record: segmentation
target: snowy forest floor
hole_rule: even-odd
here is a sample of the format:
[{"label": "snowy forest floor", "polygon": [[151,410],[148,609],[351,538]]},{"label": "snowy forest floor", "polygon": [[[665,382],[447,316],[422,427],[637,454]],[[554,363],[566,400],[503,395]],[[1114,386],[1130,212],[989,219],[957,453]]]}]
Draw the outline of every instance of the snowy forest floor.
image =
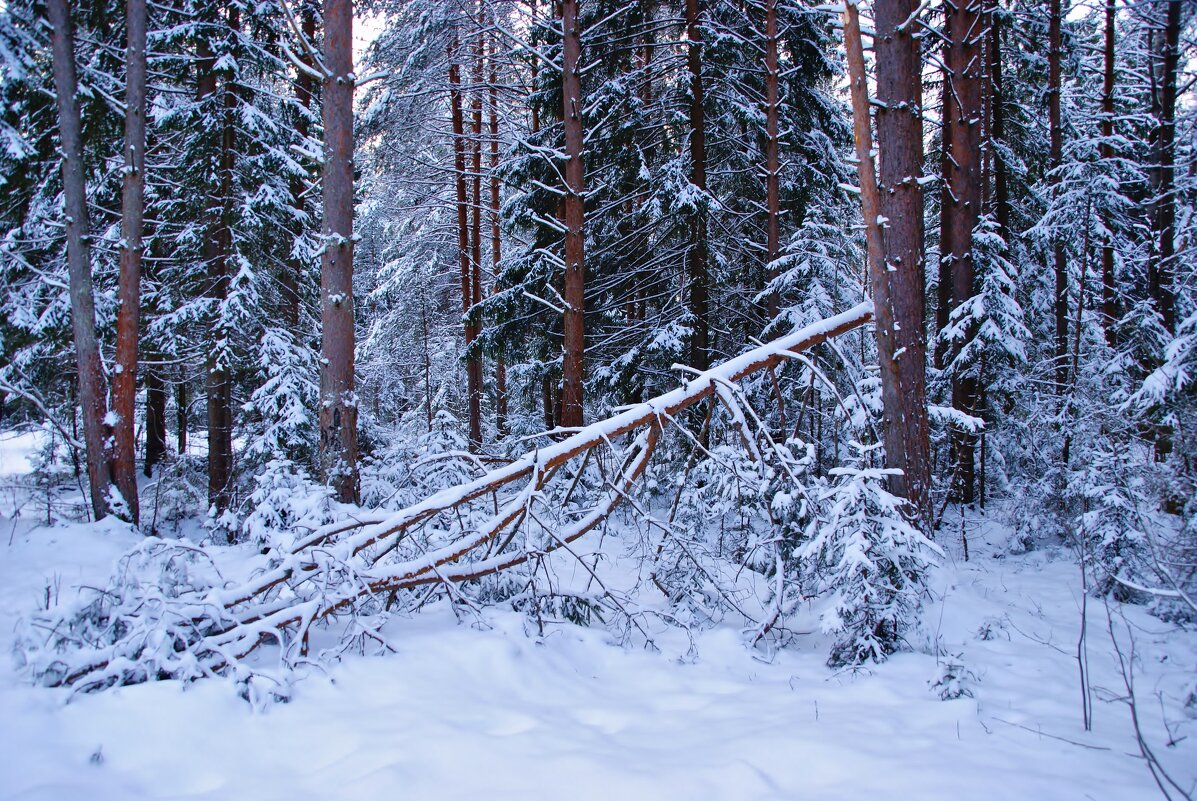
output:
[{"label": "snowy forest floor", "polygon": [[[964,667],[955,671],[968,695],[944,702],[933,685],[944,662],[922,647],[855,675],[827,669],[820,634],[801,636],[772,656],[746,648],[739,630],[727,625],[699,634],[693,652],[684,632],[666,629],[656,640],[661,652],[613,645],[607,631],[559,624],[538,636],[522,614],[491,610],[459,620],[445,603],[387,626],[394,654],[347,656],[297,682],[291,702],[257,706],[244,702],[232,680],[150,683],[81,696],[34,686],[6,657],[0,664],[0,799],[243,799],[250,801],[321,799],[705,799],[1147,799],[1159,796],[1136,741],[1106,607],[1099,599],[1088,602],[1088,652],[1094,701],[1093,730],[1083,730],[1076,650],[1080,627],[1081,575],[1068,549],[1043,548],[1020,556],[1003,553],[1008,532],[994,518],[969,520],[971,561],[963,561],[957,534],[941,535],[948,557],[936,572],[924,614],[926,638]],[[9,654],[18,621],[54,593],[71,594],[81,585],[103,586],[119,556],[140,537],[120,523],[41,526],[26,513],[0,522],[0,649]],[[1197,672],[1197,632],[1176,627],[1133,607],[1110,607],[1124,657],[1134,648],[1134,685],[1143,737],[1186,792],[1197,779],[1197,710],[1190,698]]]}]

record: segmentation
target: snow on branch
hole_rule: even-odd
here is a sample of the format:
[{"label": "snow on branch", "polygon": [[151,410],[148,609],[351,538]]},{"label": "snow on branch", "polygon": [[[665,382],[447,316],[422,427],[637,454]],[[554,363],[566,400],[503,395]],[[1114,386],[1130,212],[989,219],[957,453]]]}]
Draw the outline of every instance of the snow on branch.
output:
[{"label": "snow on branch", "polygon": [[[696,375],[672,391],[633,406],[472,479],[434,493],[398,511],[355,512],[352,521],[317,527],[305,536],[281,542],[262,555],[252,578],[235,583],[223,579],[201,550],[153,538],[129,556],[107,589],[82,592],[79,601],[35,615],[22,635],[20,657],[29,673],[44,684],[88,690],[167,677],[187,680],[215,674],[254,675],[244,659],[266,642],[275,644],[283,673],[308,658],[309,636],[315,623],[344,614],[385,619],[399,595],[423,587],[450,587],[541,560],[600,526],[628,496],[648,465],[666,424],[713,394],[727,407],[755,464],[779,449],[775,442],[759,448],[760,420],[740,402],[735,383],[872,319],[873,307],[867,301],[848,311],[797,330]],[[585,464],[577,468],[565,496],[547,496],[548,485],[569,462],[602,448],[617,454],[614,472],[600,469],[603,479],[590,489],[598,497],[582,505],[569,502]],[[549,537],[515,536],[524,524],[540,526]],[[538,510],[546,510],[560,523],[556,531],[547,530]],[[762,636],[779,616],[780,588],[773,613],[760,628]],[[613,443],[628,434],[631,444],[621,450]],[[749,433],[749,417],[759,433]]]}]

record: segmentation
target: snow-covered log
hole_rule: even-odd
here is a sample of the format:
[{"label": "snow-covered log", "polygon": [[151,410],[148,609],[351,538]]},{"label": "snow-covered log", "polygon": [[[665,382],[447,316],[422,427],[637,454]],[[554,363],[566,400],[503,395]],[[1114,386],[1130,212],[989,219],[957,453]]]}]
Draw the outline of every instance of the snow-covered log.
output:
[{"label": "snow-covered log", "polygon": [[[49,632],[44,642],[26,642],[28,668],[45,683],[92,689],[162,677],[187,679],[227,671],[264,642],[277,641],[285,664],[306,653],[308,631],[314,623],[363,603],[385,608],[385,598],[422,586],[473,580],[506,569],[565,546],[597,527],[620,505],[648,464],[665,424],[694,405],[757,371],[769,369],[827,339],[861,326],[872,318],[873,304],[865,302],[848,311],[793,332],[700,373],[672,391],[626,409],[463,484],[449,488],[397,512],[367,514],[319,529],[266,555],[267,569],[244,583],[217,587],[193,581],[174,582],[171,593],[146,588],[104,592],[85,608],[35,621],[36,627]],[[601,446],[621,451],[619,470],[606,481],[599,498],[558,531],[550,533],[550,544],[535,549],[512,547],[513,536],[558,470],[571,460]],[[462,527],[455,537],[404,558],[397,557],[400,543],[438,516],[487,497],[493,497],[493,514],[481,522]],[[617,439],[634,434],[626,448],[616,449]]]}]

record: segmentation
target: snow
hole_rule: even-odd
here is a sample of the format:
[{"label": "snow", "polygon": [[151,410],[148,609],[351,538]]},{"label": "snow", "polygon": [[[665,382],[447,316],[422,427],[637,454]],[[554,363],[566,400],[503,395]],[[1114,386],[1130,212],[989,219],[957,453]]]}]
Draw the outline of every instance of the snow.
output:
[{"label": "snow", "polygon": [[23,476],[32,473],[34,469],[32,461],[33,454],[40,448],[44,437],[40,430],[18,432],[8,431],[0,433],[0,477]]},{"label": "snow", "polygon": [[[824,666],[825,648],[810,634],[768,662],[744,646],[741,632],[722,627],[699,636],[695,656],[684,642],[660,638],[661,654],[614,646],[602,630],[556,627],[539,639],[526,633],[521,615],[491,610],[461,626],[445,607],[391,625],[386,632],[395,654],[354,656],[298,682],[291,703],[256,707],[240,699],[232,681],[156,682],[71,698],[64,692],[30,686],[7,659],[0,663],[0,797],[16,799],[395,799],[549,798],[592,799],[838,799],[854,797],[941,799],[1146,799],[1155,792],[1136,748],[1121,692],[1100,603],[1090,603],[1090,662],[1097,699],[1094,732],[1082,731],[1074,654],[1079,622],[1079,574],[1067,554],[1042,551],[996,559],[1007,532],[997,525],[970,519],[973,562],[948,560],[932,582],[938,599],[925,609],[929,632],[965,671],[958,683],[973,696],[943,702],[929,683],[942,674],[931,654],[903,653],[863,674],[835,673]],[[41,528],[21,519],[0,563],[0,646],[10,650],[14,620],[53,593],[103,579],[118,556],[141,539],[120,522]],[[1197,639],[1130,607],[1140,661],[1136,675],[1146,733],[1167,766],[1187,784],[1197,773],[1196,722],[1179,711],[1197,659]],[[1159,709],[1163,708],[1179,745],[1168,749]]]},{"label": "snow", "polygon": [[[0,799],[254,799],[577,799],[695,798],[713,801],[870,798],[1098,799],[1139,801],[1157,793],[1138,753],[1102,603],[1089,600],[1089,659],[1095,703],[1093,732],[1083,731],[1075,655],[1080,623],[1080,575],[1068,551],[1045,549],[1014,556],[1002,551],[1010,532],[990,519],[966,517],[973,561],[962,561],[957,510],[950,511],[940,543],[947,555],[930,580],[933,598],[924,608],[924,645],[858,674],[829,670],[814,608],[796,619],[808,632],[772,657],[745,647],[743,633],[726,625],[700,634],[692,646],[677,629],[653,632],[661,653],[617,646],[605,630],[558,625],[541,636],[517,613],[492,609],[458,618],[443,604],[384,629],[393,654],[352,654],[297,681],[290,703],[246,703],[233,680],[162,681],[80,696],[31,685],[9,658],[0,660]],[[118,520],[45,527],[19,517],[0,526],[13,540],[0,540],[0,651],[11,653],[17,622],[52,597],[68,598],[81,585],[101,586],[119,557],[145,539]],[[1183,787],[1197,778],[1197,719],[1182,706],[1194,687],[1197,635],[1149,616],[1141,606],[1114,610],[1113,623],[1127,649],[1126,618],[1135,639],[1137,693],[1145,737]],[[5,470],[23,469],[36,436],[0,437]],[[230,565],[246,556],[244,547],[226,549]]]}]

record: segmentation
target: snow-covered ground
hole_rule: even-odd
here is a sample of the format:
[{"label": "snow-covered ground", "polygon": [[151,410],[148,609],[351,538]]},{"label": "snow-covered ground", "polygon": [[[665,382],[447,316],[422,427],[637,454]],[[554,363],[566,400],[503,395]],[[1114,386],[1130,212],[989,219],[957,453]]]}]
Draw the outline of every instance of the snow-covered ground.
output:
[{"label": "snow-covered ground", "polygon": [[[297,682],[291,702],[255,707],[240,698],[232,681],[160,682],[82,696],[32,686],[6,658],[0,664],[0,797],[15,799],[206,799],[233,800],[393,799],[704,799],[1148,799],[1159,796],[1137,746],[1102,603],[1089,601],[1089,659],[1095,703],[1092,732],[1082,727],[1076,649],[1080,623],[1080,574],[1066,552],[994,557],[1005,534],[996,524],[974,521],[970,563],[955,554],[934,577],[935,600],[926,607],[926,631],[965,666],[964,686],[973,696],[944,701],[928,684],[941,672],[932,654],[906,652],[864,674],[837,674],[824,666],[825,644],[817,635],[802,637],[767,663],[729,627],[704,633],[693,656],[681,635],[661,637],[662,653],[615,647],[601,629],[557,628],[541,639],[528,636],[521,616],[500,611],[460,623],[444,606],[389,625],[394,654],[350,656]],[[1,523],[0,648],[9,653],[18,619],[53,595],[71,593],[81,584],[102,585],[119,555],[139,537],[117,522],[47,528],[21,518]],[[1130,607],[1113,620],[1129,653],[1128,622],[1135,642],[1135,688],[1145,738],[1186,789],[1197,779],[1197,723],[1183,705],[1197,678],[1197,637]]]}]

